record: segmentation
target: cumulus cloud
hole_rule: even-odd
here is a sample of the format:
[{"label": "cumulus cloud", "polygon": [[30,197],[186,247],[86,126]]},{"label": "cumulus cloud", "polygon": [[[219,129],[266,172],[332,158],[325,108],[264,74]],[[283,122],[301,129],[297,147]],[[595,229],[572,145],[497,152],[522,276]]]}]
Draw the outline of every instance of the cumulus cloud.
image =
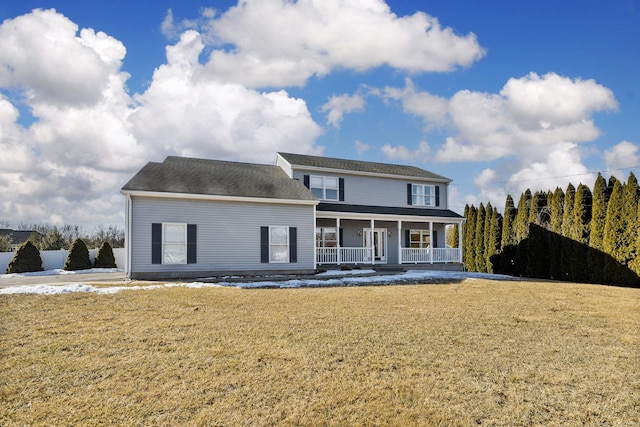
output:
[{"label": "cumulus cloud", "polygon": [[431,150],[429,144],[425,141],[421,141],[414,150],[413,150],[403,145],[391,146],[390,144],[386,144],[380,149],[385,156],[385,157],[391,160],[401,160],[408,163],[423,162],[427,160]]},{"label": "cumulus cloud", "polygon": [[337,96],[332,96],[327,103],[324,104],[321,108],[321,112],[327,112],[327,122],[334,127],[339,127],[345,113],[364,111],[365,102],[364,98],[358,94],[350,95],[344,94]]},{"label": "cumulus cloud", "polygon": [[362,155],[363,154],[371,148],[371,146],[362,142],[358,140],[356,140],[354,144],[356,151],[359,155]]},{"label": "cumulus cloud", "polygon": [[383,0],[367,0],[355,2],[344,0],[300,0],[296,2],[287,2],[280,0],[250,0],[241,2],[210,22],[210,39],[216,40],[218,45],[233,45],[232,50],[218,49],[212,51],[205,72],[223,80],[235,82],[251,87],[262,87],[302,85],[312,76],[324,76],[336,67],[361,71],[384,65],[410,72],[450,71],[458,67],[467,67],[485,55],[474,34],[458,35],[450,28],[441,26],[437,19],[422,12],[400,17],[394,14]]},{"label": "cumulus cloud", "polygon": [[639,146],[628,141],[623,141],[604,152],[604,157],[606,168],[610,170],[630,168],[631,167],[637,167],[640,163]]},{"label": "cumulus cloud", "polygon": [[407,77],[404,88],[386,87],[378,94],[387,100],[399,100],[402,102],[403,112],[411,114],[420,117],[424,120],[426,129],[441,126],[445,124],[447,119],[448,105],[448,101],[444,98],[433,95],[427,92],[420,92],[415,86],[411,79]]}]

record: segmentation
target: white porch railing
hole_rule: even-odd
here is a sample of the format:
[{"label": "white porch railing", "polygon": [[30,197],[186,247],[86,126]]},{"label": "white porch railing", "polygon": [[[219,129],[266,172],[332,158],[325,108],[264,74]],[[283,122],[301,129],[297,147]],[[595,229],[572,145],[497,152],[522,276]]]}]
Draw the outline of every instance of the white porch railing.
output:
[{"label": "white porch railing", "polygon": [[402,263],[431,263],[431,251],[433,251],[433,263],[455,263],[460,262],[459,255],[459,248],[402,248]]},{"label": "white porch railing", "polygon": [[[340,257],[338,260],[338,248],[333,247],[327,248],[316,248],[316,260],[318,264],[354,264],[371,263],[371,248],[355,247],[344,247],[339,249],[340,253]],[[431,263],[431,252],[433,249],[433,263],[460,263],[459,252],[458,248],[421,248],[401,248],[402,264],[406,264]]]},{"label": "white porch railing", "polygon": [[330,247],[328,248],[316,248],[316,260],[318,264],[336,264],[341,263],[350,264],[371,263],[371,248],[355,247],[344,247],[340,248],[340,257],[338,260],[338,248],[334,247]]}]

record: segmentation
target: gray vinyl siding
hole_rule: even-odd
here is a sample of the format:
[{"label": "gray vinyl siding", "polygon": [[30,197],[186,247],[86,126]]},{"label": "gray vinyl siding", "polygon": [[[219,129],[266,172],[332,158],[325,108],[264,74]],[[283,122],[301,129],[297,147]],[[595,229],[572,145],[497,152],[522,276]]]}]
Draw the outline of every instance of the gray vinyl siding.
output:
[{"label": "gray vinyl siding", "polygon": [[[340,203],[358,205],[378,206],[401,207],[408,207],[407,200],[407,185],[409,183],[434,185],[439,187],[439,206],[434,206],[431,208],[447,210],[447,183],[439,183],[422,179],[413,179],[408,177],[404,179],[354,175],[350,174],[345,174],[325,173],[317,171],[306,171],[302,169],[293,170],[293,178],[298,180],[304,183],[304,175],[310,175],[343,178],[344,182],[345,201],[329,201],[332,203]],[[415,206],[423,208],[425,206]]]},{"label": "gray vinyl siding", "polygon": [[[132,197],[132,227],[131,246],[132,252],[131,273],[170,273],[167,277],[179,276],[186,272],[205,272],[210,273],[230,271],[236,273],[251,273],[267,271],[299,270],[314,270],[314,207],[310,205],[296,205],[230,202]],[[151,264],[151,232],[152,224],[165,222],[197,224],[197,264],[174,265]],[[278,225],[297,228],[297,263],[261,264],[260,251],[260,226]]]}]

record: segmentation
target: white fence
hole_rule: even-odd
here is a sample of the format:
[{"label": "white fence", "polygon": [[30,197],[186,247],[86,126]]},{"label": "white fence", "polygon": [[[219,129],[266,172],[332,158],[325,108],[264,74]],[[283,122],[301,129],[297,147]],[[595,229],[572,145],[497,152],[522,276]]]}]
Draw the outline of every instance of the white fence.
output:
[{"label": "white fence", "polygon": [[[316,260],[318,264],[354,264],[371,263],[371,248],[355,247],[338,248],[334,247],[328,248],[316,248]],[[402,264],[411,264],[438,263],[460,263],[459,248],[402,248]]]},{"label": "white fence", "polygon": [[354,264],[371,263],[371,248],[355,247],[341,247],[338,254],[338,248],[334,247],[329,247],[327,248],[316,248],[316,259],[318,264]]},{"label": "white fence", "polygon": [[[63,250],[40,251],[40,255],[43,263],[43,269],[45,270],[62,269],[66,260],[68,254],[68,250],[61,249]],[[113,253],[115,258],[116,264],[120,269],[124,269],[126,260],[126,248],[114,248]],[[4,274],[10,261],[16,252],[0,252],[0,274]],[[89,253],[92,264],[98,249],[90,249]]]}]

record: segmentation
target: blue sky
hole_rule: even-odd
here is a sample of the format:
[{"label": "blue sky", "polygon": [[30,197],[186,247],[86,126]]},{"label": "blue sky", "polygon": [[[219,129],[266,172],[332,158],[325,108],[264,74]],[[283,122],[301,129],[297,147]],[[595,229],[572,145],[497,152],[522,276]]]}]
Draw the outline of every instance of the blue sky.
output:
[{"label": "blue sky", "polygon": [[494,202],[500,209],[508,192],[517,197],[523,189],[542,190],[584,182],[591,186],[598,171],[624,179],[640,165],[640,0],[598,1],[477,2],[339,1],[212,1],[98,2],[27,0],[0,4],[0,175],[0,219],[6,223],[70,223],[84,226],[123,225],[124,205],[119,189],[146,161],[161,161],[167,154],[266,163],[272,162],[277,150],[376,161],[413,164],[454,179],[449,204],[460,213],[466,203]]}]

